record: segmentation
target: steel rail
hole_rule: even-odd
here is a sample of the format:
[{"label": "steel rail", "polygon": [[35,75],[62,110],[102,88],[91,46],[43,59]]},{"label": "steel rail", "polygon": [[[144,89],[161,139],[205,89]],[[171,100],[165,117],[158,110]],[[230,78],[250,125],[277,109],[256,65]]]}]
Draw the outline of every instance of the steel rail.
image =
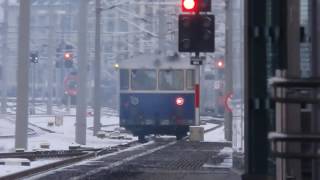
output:
[{"label": "steel rail", "polygon": [[[113,147],[100,148],[96,149],[90,149],[76,150],[56,151],[54,154],[54,151],[35,152],[13,153],[2,153],[3,155],[6,154],[16,154],[17,158],[18,154],[24,154],[33,155],[31,154],[37,155],[34,157],[41,158],[49,158],[47,157],[55,158],[59,157],[61,158],[73,156],[73,157],[61,160],[62,161],[52,162],[54,163],[49,163],[45,165],[29,169],[15,173],[0,177],[0,180],[22,179],[23,178],[42,173],[55,169],[70,165],[86,160],[100,156],[120,151],[135,146],[139,144],[138,141],[133,141],[125,144],[121,144]],[[92,151],[93,152],[88,152],[88,151]],[[1,159],[1,155],[0,153],[0,157]]]}]

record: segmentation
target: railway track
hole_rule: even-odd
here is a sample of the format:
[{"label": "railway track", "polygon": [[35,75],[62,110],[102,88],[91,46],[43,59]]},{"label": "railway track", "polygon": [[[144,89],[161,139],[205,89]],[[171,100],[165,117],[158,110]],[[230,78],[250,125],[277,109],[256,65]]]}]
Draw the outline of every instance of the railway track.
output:
[{"label": "railway track", "polygon": [[207,133],[215,130],[223,126],[223,122],[222,122],[220,123],[219,123],[216,127],[210,128],[206,130],[204,130],[204,133]]},{"label": "railway track", "polygon": [[[222,169],[220,168],[213,171],[202,166],[213,156],[217,156],[222,148],[231,146],[231,144],[222,142],[212,143],[191,142],[183,141],[176,141],[172,138],[168,139],[150,142],[142,146],[133,148],[127,151],[122,151],[118,153],[113,153],[106,156],[102,156],[87,162],[58,169],[53,172],[49,172],[45,174],[37,175],[28,179],[47,180],[72,179],[72,180],[93,179],[127,180],[145,180],[158,179],[156,180],[169,179],[165,176],[175,176],[180,178],[170,178],[173,179],[185,179],[179,176],[182,174],[185,175],[190,174],[190,171],[194,171],[201,174],[214,173],[228,173],[228,168]],[[224,160],[220,160],[215,163],[220,163]]]},{"label": "railway track", "polygon": [[[134,159],[154,152],[167,147],[173,145],[177,142],[173,138],[169,140],[153,137],[149,143],[143,144],[139,143],[138,141],[134,141],[112,147],[109,147],[97,149],[86,149],[66,151],[50,151],[34,152],[16,153],[12,153],[0,154],[0,158],[7,157],[18,158],[26,158],[32,160],[43,158],[63,158],[62,160],[55,162],[47,164],[43,166],[33,168],[20,172],[5,176],[0,178],[0,180],[19,179],[32,176],[36,174],[47,172],[54,169],[60,169],[67,166],[73,165],[82,161],[87,160],[101,158],[119,153],[124,152],[129,149],[137,147],[141,147],[141,149],[134,150],[127,156],[123,156],[124,161],[119,161],[113,162],[107,167],[112,168],[116,166],[119,166],[124,163],[130,161]],[[216,126],[212,128],[205,130],[205,134],[206,133],[213,131],[221,127],[224,123],[221,123]],[[81,179],[82,175],[79,175],[79,179]],[[80,172],[84,172],[83,168]],[[41,179],[41,177],[38,178]]]},{"label": "railway track", "polygon": [[19,179],[51,170],[69,165],[101,156],[121,151],[140,144],[136,141],[132,141],[125,144],[121,144],[116,146],[96,149],[71,150],[63,151],[44,151],[34,152],[12,153],[4,153],[0,154],[0,158],[8,157],[17,158],[26,158],[32,160],[42,158],[64,158],[62,160],[44,165],[39,167],[31,168],[27,170],[11,174],[6,176],[0,177],[0,180],[6,180]]},{"label": "railway track", "polygon": [[[44,128],[33,123],[29,122],[27,123],[32,127],[34,127],[32,128],[28,128],[28,135],[33,136],[37,135],[36,131],[33,128],[36,128],[41,130],[42,131],[49,133],[56,133],[56,132],[46,128]],[[13,124],[15,124],[14,116],[10,115],[7,115],[1,118],[4,119]],[[12,138],[15,136],[0,136],[0,138]]]},{"label": "railway track", "polygon": [[[33,161],[37,159],[41,159],[46,158],[44,159],[55,158],[63,158],[67,157],[78,156],[82,155],[87,154],[87,151],[85,150],[54,150],[52,151],[44,151],[26,152],[8,153],[0,153],[0,159],[3,158],[24,158]],[[93,151],[95,151],[94,149]]]},{"label": "railway track", "polygon": [[53,173],[49,172],[47,173],[29,177],[29,179],[47,180],[56,179],[86,179],[87,176],[91,176],[101,171],[110,169],[121,166],[126,163],[146,155],[148,155],[162,149],[171,146],[177,142],[172,138],[168,140],[154,140],[144,144],[138,143],[133,142],[133,146],[122,146],[122,151],[118,151],[110,153],[104,152],[95,158],[85,162],[86,163],[80,163],[55,170]]}]

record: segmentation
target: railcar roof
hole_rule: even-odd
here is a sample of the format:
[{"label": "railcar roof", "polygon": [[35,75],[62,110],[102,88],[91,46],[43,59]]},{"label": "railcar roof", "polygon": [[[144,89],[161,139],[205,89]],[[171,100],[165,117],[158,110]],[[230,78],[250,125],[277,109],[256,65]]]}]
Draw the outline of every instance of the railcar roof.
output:
[{"label": "railcar roof", "polygon": [[192,65],[190,65],[190,61],[189,57],[182,57],[178,55],[172,56],[151,55],[150,54],[148,55],[141,55],[131,59],[121,61],[119,64],[120,65],[120,69],[193,69],[196,68]]}]

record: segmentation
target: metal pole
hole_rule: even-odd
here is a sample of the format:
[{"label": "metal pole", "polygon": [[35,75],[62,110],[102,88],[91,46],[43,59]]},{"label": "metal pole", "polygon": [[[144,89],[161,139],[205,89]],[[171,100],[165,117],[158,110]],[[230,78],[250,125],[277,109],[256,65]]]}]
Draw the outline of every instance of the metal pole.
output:
[{"label": "metal pole", "polygon": [[31,110],[30,114],[35,114],[35,92],[34,94],[35,90],[35,64],[37,63],[32,63],[31,66],[31,79],[32,77],[31,82],[32,80],[31,94],[32,98],[31,96]]},{"label": "metal pole", "polygon": [[[225,84],[224,91],[225,97],[231,93],[232,93],[232,65],[234,51],[233,53],[233,44],[234,43],[233,36],[235,30],[237,30],[233,26],[234,18],[235,18],[233,14],[234,14],[236,10],[235,11],[234,5],[235,7],[235,2],[231,1],[230,0],[228,4],[227,2],[227,8],[228,10],[226,14],[226,43],[225,64],[225,71],[224,69],[225,77]],[[232,141],[232,112],[230,112],[225,108],[224,114],[225,138],[228,141]]]},{"label": "metal pole", "polygon": [[[65,76],[65,70],[64,61],[62,57],[59,61],[61,62],[59,78],[60,78],[58,83],[59,87],[58,85],[59,88],[57,92],[56,92],[58,95],[58,103],[60,106],[63,105],[63,101],[62,100],[64,96],[64,86],[63,84]],[[64,51],[64,46],[63,48],[62,55]]]},{"label": "metal pole", "polygon": [[100,131],[101,125],[100,121],[101,117],[101,90],[101,25],[101,0],[96,0],[96,19],[95,38],[95,54],[94,73],[94,123],[93,134],[97,136],[98,131]]},{"label": "metal pole", "polygon": [[[195,124],[196,126],[200,126],[200,77],[201,69],[200,65],[196,65],[195,72]],[[196,59],[200,59],[200,53],[198,50],[195,54]],[[199,12],[197,12],[196,14],[198,17],[199,13]]]},{"label": "metal pole", "polygon": [[8,19],[8,0],[5,0],[4,3],[3,7],[4,13],[3,33],[3,38],[2,57],[2,92],[1,107],[1,111],[4,115],[7,111],[7,73],[6,68],[7,70],[7,63],[8,59],[7,54],[8,49],[7,47],[7,43]]},{"label": "metal pole", "polygon": [[[320,2],[317,0],[310,0],[311,12],[310,16],[311,22],[311,26],[312,52],[312,57],[311,62],[313,69],[312,68],[312,73],[313,77],[318,78],[320,78],[320,65],[319,61],[320,55],[319,49],[320,41],[320,35],[319,37],[320,29],[320,12],[319,14],[320,6]],[[313,132],[315,133],[319,133],[320,129],[319,116],[320,118],[320,105],[314,105],[312,108],[313,116],[312,114],[313,120]],[[320,161],[318,158],[317,160],[313,160],[312,175],[312,180],[316,180],[320,179]],[[315,148],[315,152],[319,149],[319,145],[317,145],[313,148]]]},{"label": "metal pole", "polygon": [[[267,90],[267,85],[266,81],[267,77],[266,66],[266,42],[263,35],[261,27],[258,30],[259,37],[252,36],[251,27],[256,27],[265,26],[266,22],[266,0],[254,1],[256,0],[245,0],[245,7],[244,14],[245,12],[244,31],[244,59],[245,67],[244,72],[245,82],[245,104],[245,125],[245,174],[243,175],[243,179],[267,179],[266,176],[268,173],[268,147],[267,134],[268,120],[267,115],[268,111],[261,105],[265,104],[261,101],[268,97]],[[259,59],[259,61],[255,60]]]},{"label": "metal pole", "polygon": [[60,65],[59,68],[55,68],[55,78],[56,76],[55,83],[55,103],[59,105],[60,105],[59,102],[59,93],[57,93],[61,90],[60,85],[61,81],[60,83],[60,74],[59,74],[61,66],[63,65],[62,62],[62,60],[58,59],[57,58],[57,62],[61,64]]},{"label": "metal pole", "polygon": [[162,55],[164,55],[166,50],[164,45],[165,43],[165,37],[166,39],[165,35],[166,33],[165,26],[166,28],[165,24],[166,22],[165,15],[164,11],[163,6],[159,6],[159,37],[158,41],[159,51]]},{"label": "metal pole", "polygon": [[[287,63],[286,78],[292,78],[301,77],[300,68],[300,0],[291,0],[286,2],[286,6],[287,10],[283,9],[281,10],[287,13],[286,14],[287,18],[285,20],[286,30],[285,34],[287,39],[286,40],[286,46],[285,46],[287,54],[286,65]],[[288,133],[302,133],[302,124],[306,122],[301,121],[301,105],[295,104],[284,104],[283,111],[284,113],[283,120],[279,122],[280,126],[277,126],[277,131],[287,132]],[[294,177],[296,179],[304,179],[301,174],[302,170],[301,168],[302,162],[300,159],[285,159],[284,164],[277,164],[278,166],[283,168],[282,174],[282,178],[290,177]],[[292,152],[298,153],[301,152],[301,144],[299,143],[296,144],[292,143],[284,146],[284,150],[288,149]]]},{"label": "metal pole", "polygon": [[71,96],[69,95],[67,95],[67,108],[66,109],[67,113],[70,113],[71,100]]},{"label": "metal pole", "polygon": [[49,22],[50,26],[49,31],[49,38],[48,43],[49,47],[49,51],[48,60],[49,58],[48,65],[48,79],[47,90],[48,94],[47,105],[47,114],[52,114],[52,109],[53,101],[52,103],[53,91],[53,79],[54,63],[53,65],[55,58],[55,43],[54,39],[55,35],[55,19],[53,9],[54,8],[49,6],[48,8],[50,8],[49,11]]},{"label": "metal pole", "polygon": [[[200,126],[200,73],[201,69],[200,65],[196,65],[195,72],[195,124],[196,126]],[[200,53],[198,52],[196,52],[196,58],[199,59]]]},{"label": "metal pole", "polygon": [[24,0],[20,1],[20,5],[19,10],[20,11],[19,18],[19,25],[18,54],[18,58],[17,81],[17,113],[16,117],[15,138],[15,147],[18,148],[27,149],[27,138],[28,116],[28,98],[29,66],[29,49],[30,27],[30,0]]},{"label": "metal pole", "polygon": [[76,133],[75,142],[79,144],[86,144],[86,129],[87,123],[86,125],[87,105],[87,92],[86,94],[87,88],[87,62],[86,64],[87,56],[87,9],[88,1],[86,0],[81,0],[80,2],[79,15],[79,19],[78,42],[78,51],[79,57],[78,61],[79,65],[79,73],[78,73],[80,81],[79,82],[79,90],[77,95],[77,99],[76,124]]}]

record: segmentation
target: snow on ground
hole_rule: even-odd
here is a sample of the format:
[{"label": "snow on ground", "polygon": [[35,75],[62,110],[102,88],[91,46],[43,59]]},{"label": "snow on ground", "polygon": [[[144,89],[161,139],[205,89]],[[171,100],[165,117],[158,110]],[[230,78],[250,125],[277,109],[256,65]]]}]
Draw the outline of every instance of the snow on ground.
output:
[{"label": "snow on ground", "polygon": [[201,120],[204,121],[209,121],[213,120],[218,121],[224,121],[224,118],[223,117],[219,117],[205,116],[201,116]]},{"label": "snow on ground", "polygon": [[204,125],[200,125],[205,128],[203,129],[206,130],[219,126],[217,124],[207,123]]},{"label": "snow on ground", "polygon": [[[55,116],[46,116],[36,115],[31,117],[30,115],[29,122],[39,127],[53,131],[55,133],[50,133],[29,125],[29,128],[35,130],[37,134],[32,136],[29,136],[28,141],[28,150],[39,149],[41,143],[50,143],[50,149],[60,150],[61,149],[68,149],[70,145],[74,144],[75,136],[75,116],[64,116],[63,125],[59,126],[48,126],[48,122],[54,122]],[[108,138],[102,139],[93,136],[93,131],[89,128],[88,128],[86,134],[87,132],[87,142],[86,146],[91,147],[101,147],[112,146],[116,145],[130,141],[131,140],[107,139]],[[13,151],[14,147],[14,138],[6,138],[0,137],[0,152],[8,152]],[[0,126],[1,133],[0,136],[14,135],[14,124],[7,121],[3,120]],[[110,125],[119,124],[119,120],[117,116],[115,116],[116,113],[109,112],[108,115],[102,116],[101,121],[102,125]],[[90,115],[87,119],[87,127],[93,126],[93,117]],[[117,126],[109,127],[107,128],[112,131],[112,128],[116,128]],[[135,139],[132,136],[128,138],[131,138]]]},{"label": "snow on ground", "polygon": [[[50,149],[59,150],[63,150],[68,149],[70,145],[75,145],[75,120],[76,120],[74,107],[73,107],[68,115],[64,116],[62,125],[60,126],[52,125],[54,126],[48,126],[48,122],[55,122],[55,116],[41,115],[34,115],[30,116],[29,121],[30,123],[29,128],[35,131],[36,135],[29,135],[28,140],[28,150],[31,151],[35,149],[40,149],[40,144],[45,143],[50,143]],[[14,121],[15,120],[14,116],[10,116],[6,117],[0,117],[0,152],[14,152],[14,138],[9,136],[13,136],[15,131],[14,123],[9,121],[8,118]],[[95,137],[92,130],[93,124],[93,116],[87,116],[87,144],[84,146],[91,147],[96,147],[96,148],[109,146],[113,146],[131,141],[137,138],[127,134],[126,135],[131,140],[103,138],[103,139]],[[117,113],[110,109],[104,109],[102,112],[101,122],[103,126],[102,130],[107,132],[116,130],[118,128],[119,120]],[[57,161],[59,161],[58,160],[50,160],[39,160],[31,162],[31,166],[0,165],[0,177],[14,172],[26,170],[26,169]],[[204,140],[211,142],[224,141],[224,128],[220,127],[204,136]],[[205,130],[219,126],[217,124],[207,123],[203,126]],[[44,113],[45,107],[38,108],[37,113],[40,112]],[[59,112],[59,109],[55,107],[53,111]],[[52,133],[44,130],[50,130]],[[65,113],[65,109],[61,110]]]},{"label": "snow on ground", "polygon": [[[75,117],[65,116],[64,118],[63,125],[59,127],[55,126],[49,127],[47,126],[48,122],[41,117],[33,118],[29,121],[47,129],[49,129],[57,133],[42,133],[42,135],[37,137],[30,138],[29,142],[29,149],[39,148],[39,143],[46,142],[50,143],[51,149],[68,149],[68,146],[74,143],[75,135]],[[92,130],[87,129],[87,142],[86,146],[91,147],[103,147],[115,145],[128,141],[123,140],[101,139],[94,136]],[[104,117],[101,119],[102,124],[105,125],[118,123],[118,118],[114,117]],[[93,127],[93,118],[88,116],[87,121],[87,127]]]},{"label": "snow on ground", "polygon": [[9,122],[5,120],[2,120],[0,124],[0,136],[13,136],[14,134],[14,127],[12,122]]},{"label": "snow on ground", "polygon": [[[40,143],[50,143],[50,149],[59,150],[64,150],[68,149],[70,145],[75,145],[74,141],[75,139],[75,110],[71,108],[71,113],[63,117],[63,124],[60,126],[48,126],[48,122],[55,122],[55,116],[41,115],[33,115],[29,117],[29,129],[33,129],[36,133],[36,135],[30,135],[28,138],[28,151],[31,151],[35,149],[40,149]],[[14,116],[8,116],[4,117],[0,117],[0,152],[14,152],[14,138],[9,136],[15,135],[14,134],[15,129],[14,124],[7,119],[15,120]],[[102,147],[113,146],[137,139],[129,135],[125,135],[130,138],[126,140],[120,139],[111,139],[105,138],[103,139],[93,136],[93,132],[90,127],[93,127],[93,117],[88,115],[87,120],[87,144],[84,146],[97,148]],[[0,177],[6,175],[20,171],[50,163],[58,160],[54,160],[42,160],[32,161],[30,166],[22,166],[4,165],[0,165]],[[107,129],[111,131],[118,127],[118,126],[114,124],[119,124],[119,120],[115,111],[109,110],[105,110],[101,119],[101,122],[103,126],[107,125],[107,127],[102,128],[103,130]],[[52,131],[53,133],[48,132],[43,130],[43,129]]]},{"label": "snow on ground", "polygon": [[58,161],[57,159],[52,159],[48,160],[40,160],[31,162],[30,166],[11,165],[0,165],[0,177],[3,176],[5,176],[16,172],[23,171],[28,169],[37,167],[41,166],[45,164],[52,163]]},{"label": "snow on ground", "polygon": [[207,142],[224,142],[226,141],[224,137],[224,126],[223,126],[221,127],[220,127],[213,131],[209,132],[204,135],[204,141]]},{"label": "snow on ground", "polygon": [[[54,122],[55,118],[54,116],[46,116],[37,115],[31,116],[29,122],[38,126],[39,127],[53,131],[55,133],[49,133],[38,128],[33,127],[29,125],[29,128],[34,129],[38,135],[29,136],[28,143],[28,150],[39,149],[41,143],[50,143],[50,149],[68,149],[69,145],[75,144],[74,140],[75,138],[75,116],[64,116],[63,125],[59,126],[48,126],[48,122]],[[117,145],[121,143],[127,142],[128,140],[101,139],[94,136],[92,131],[93,121],[93,117],[89,116],[87,119],[87,142],[86,146],[91,147],[103,147]],[[108,114],[110,115],[104,115],[101,119],[102,125],[106,125],[108,126],[101,128],[106,131],[110,131],[115,130],[118,126],[114,125],[119,123],[119,120],[115,112],[109,111]],[[225,141],[224,136],[224,128],[220,127],[214,131],[207,133],[204,137],[204,141],[211,142],[217,142]],[[7,152],[14,151],[14,138],[0,138],[0,152]],[[14,135],[14,125],[10,122],[4,120],[0,125],[0,136],[10,136]],[[217,126],[217,124],[208,123],[203,126],[205,130],[213,128]],[[129,138],[135,138],[130,136]]]},{"label": "snow on ground", "polygon": [[[228,147],[225,147],[218,153],[219,154],[214,156],[219,157],[223,157],[223,161],[222,162],[218,164],[212,163],[206,163],[202,166],[204,167],[211,168],[231,168],[233,163],[232,158],[232,152],[233,152],[232,148]],[[216,157],[212,157],[213,159]]]}]

